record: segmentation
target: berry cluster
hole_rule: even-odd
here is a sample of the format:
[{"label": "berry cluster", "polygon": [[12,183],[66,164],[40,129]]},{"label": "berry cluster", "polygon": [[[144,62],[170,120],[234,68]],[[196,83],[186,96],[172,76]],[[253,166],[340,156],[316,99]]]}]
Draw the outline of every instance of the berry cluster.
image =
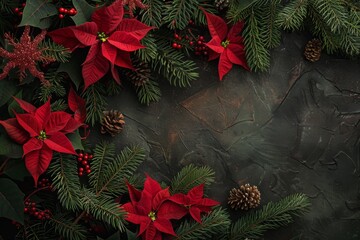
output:
[{"label": "berry cluster", "polygon": [[46,187],[49,187],[51,190],[51,182],[48,180],[50,179],[44,178],[38,181],[38,187],[44,187],[42,188]]},{"label": "berry cluster", "polygon": [[60,7],[58,10],[59,14],[58,17],[61,19],[63,19],[66,15],[73,16],[77,14],[77,10],[74,8],[67,9],[67,8]]},{"label": "berry cluster", "polygon": [[200,55],[204,55],[204,56],[208,55],[208,48],[205,44],[204,40],[204,36],[200,35],[196,37],[191,35],[186,35],[182,36],[177,33],[174,33],[174,40],[172,44],[172,48],[176,49],[180,49],[184,46],[194,50],[195,55],[199,56]]},{"label": "berry cluster", "polygon": [[202,55],[207,56],[208,54],[208,48],[205,44],[204,40],[204,36],[201,36],[200,34],[196,40],[194,46],[195,55],[200,56],[198,55]]},{"label": "berry cluster", "polygon": [[88,153],[80,152],[77,159],[78,161],[78,176],[83,176],[85,174],[90,174],[91,172],[90,166],[89,163],[90,161],[93,157],[93,155]]},{"label": "berry cluster", "polygon": [[14,10],[13,10],[15,14],[19,15],[17,16],[22,16],[23,12],[24,7],[25,9],[26,3],[22,3],[21,6],[21,7],[14,8]]},{"label": "berry cluster", "polygon": [[29,214],[29,215],[34,217],[40,220],[46,220],[51,218],[51,213],[49,209],[41,210],[36,207],[36,203],[31,201],[30,199],[27,199],[24,204],[25,204],[24,211],[24,213]]}]

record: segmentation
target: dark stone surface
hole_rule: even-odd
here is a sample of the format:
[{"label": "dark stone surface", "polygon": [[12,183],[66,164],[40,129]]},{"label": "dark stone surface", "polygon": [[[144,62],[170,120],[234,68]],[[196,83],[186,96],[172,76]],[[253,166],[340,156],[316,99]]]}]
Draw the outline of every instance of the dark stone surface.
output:
[{"label": "dark stone surface", "polygon": [[277,200],[292,193],[301,192],[306,193],[311,199],[312,205],[311,212],[286,228],[268,233],[265,238],[278,240],[287,239],[360,239],[360,198],[359,189],[360,153],[359,149],[360,137],[360,62],[323,55],[320,61],[312,64],[303,59],[302,55],[305,39],[304,34],[284,35],[282,45],[272,52],[272,65],[268,73],[258,74],[247,72],[237,66],[225,77],[223,82],[218,82],[217,61],[208,63],[199,61],[201,71],[199,80],[193,83],[191,88],[179,89],[162,84],[163,97],[160,102],[146,107],[139,105],[133,93],[124,91],[120,96],[110,99],[109,108],[121,110],[126,116],[126,128],[120,135],[113,139],[119,147],[131,144],[139,144],[147,150],[148,158],[138,171],[146,171],[159,180],[168,181],[181,167],[191,163],[211,166],[216,172],[216,182],[208,192],[210,196],[226,204],[227,195],[230,189],[246,182],[257,185],[262,193],[262,203]]}]

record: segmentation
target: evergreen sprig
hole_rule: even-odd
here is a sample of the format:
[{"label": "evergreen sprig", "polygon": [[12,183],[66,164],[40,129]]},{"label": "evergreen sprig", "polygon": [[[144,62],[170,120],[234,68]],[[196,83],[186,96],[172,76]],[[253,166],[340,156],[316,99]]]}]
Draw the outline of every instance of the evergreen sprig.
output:
[{"label": "evergreen sprig", "polygon": [[106,108],[107,104],[106,97],[106,91],[103,86],[100,82],[98,82],[90,86],[83,92],[82,97],[85,99],[86,103],[86,110],[87,114],[86,118],[86,122],[92,126],[93,126],[97,123],[100,122],[103,116],[103,112]]},{"label": "evergreen sprig", "polygon": [[54,228],[54,232],[56,233],[65,239],[74,240],[83,240],[87,239],[86,235],[87,229],[83,226],[79,224],[73,222],[73,218],[63,213],[58,213],[60,214],[53,215],[48,224]]},{"label": "evergreen sprig", "polygon": [[174,0],[167,4],[164,13],[164,20],[167,24],[167,27],[171,29],[179,29],[181,30],[185,28],[194,15],[194,13],[197,9],[199,4],[198,0]]},{"label": "evergreen sprig", "polygon": [[57,44],[54,42],[50,40],[44,40],[46,41],[42,41],[39,45],[39,49],[44,49],[42,52],[43,55],[47,57],[51,57],[55,59],[57,61],[62,63],[67,62],[68,62],[71,57],[71,53],[70,50],[61,45]]},{"label": "evergreen sprig", "polygon": [[145,9],[143,9],[140,11],[141,19],[142,22],[150,26],[159,27],[162,25],[162,20],[163,6],[164,4],[162,0],[143,0],[143,3],[147,5],[149,7]]},{"label": "evergreen sprig", "polygon": [[251,212],[246,215],[242,217],[232,225],[228,237],[229,240],[242,240],[247,238],[254,239],[259,239],[259,237],[263,235],[265,231],[278,228],[287,225],[292,222],[294,217],[302,214],[306,212],[309,208],[310,204],[309,200],[307,196],[303,194],[293,194],[275,203],[271,202],[262,207],[262,209]]},{"label": "evergreen sprig", "polygon": [[81,203],[79,194],[80,190],[80,186],[78,176],[76,173],[77,163],[73,155],[67,155],[58,153],[54,153],[53,161],[51,163],[48,170],[51,175],[53,187],[56,191],[61,205],[66,209],[74,211],[80,209],[82,203]]},{"label": "evergreen sprig", "polygon": [[176,86],[183,87],[190,86],[191,82],[198,78],[199,74],[198,69],[195,62],[191,60],[187,59],[183,53],[174,49],[170,47],[167,41],[161,40],[157,42],[158,50],[157,55],[155,59],[151,61],[151,65],[154,70],[159,72],[168,80],[171,85]]},{"label": "evergreen sprig", "polygon": [[42,83],[37,91],[36,97],[40,102],[41,103],[45,103],[49,98],[54,97],[64,97],[66,94],[66,90],[64,86],[64,80],[66,77],[65,73],[59,72],[57,72],[53,69],[49,69],[45,74],[45,79],[49,81],[49,85],[43,84]]},{"label": "evergreen sprig", "polygon": [[194,220],[186,221],[182,222],[178,229],[176,231],[177,236],[173,239],[182,240],[191,240],[195,239],[199,240],[216,239],[226,239],[226,234],[228,231],[229,226],[231,222],[229,218],[229,214],[224,209],[220,208],[216,208],[208,214],[202,217],[202,223],[195,222]]},{"label": "evergreen sprig", "polygon": [[171,182],[170,187],[172,193],[186,193],[192,188],[203,183],[206,185],[210,185],[214,181],[214,177],[215,173],[210,167],[205,166],[199,167],[192,164],[188,164],[190,165],[183,167],[178,174],[173,178]]},{"label": "evergreen sprig", "polygon": [[161,96],[161,92],[158,83],[151,79],[143,85],[136,88],[136,92],[138,97],[138,100],[143,104],[148,105],[152,102],[156,102],[160,100]]}]

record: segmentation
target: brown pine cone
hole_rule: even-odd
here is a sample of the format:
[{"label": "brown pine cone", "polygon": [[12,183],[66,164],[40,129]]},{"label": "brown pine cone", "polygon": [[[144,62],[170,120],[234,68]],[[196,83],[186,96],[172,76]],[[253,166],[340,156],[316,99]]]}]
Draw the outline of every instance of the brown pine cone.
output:
[{"label": "brown pine cone", "polygon": [[117,110],[112,110],[108,111],[103,111],[104,117],[102,118],[101,125],[101,133],[103,134],[108,133],[112,135],[110,136],[114,136],[122,131],[123,128],[125,123],[123,114]]},{"label": "brown pine cone", "polygon": [[242,185],[238,188],[233,188],[230,192],[228,200],[228,205],[229,203],[230,207],[236,210],[239,209],[243,210],[247,210],[251,208],[256,208],[260,203],[261,198],[260,195],[261,195],[259,190],[258,190],[257,186],[250,186],[250,184],[244,184],[246,185]]},{"label": "brown pine cone", "polygon": [[221,10],[226,9],[229,5],[229,0],[215,0],[215,5],[217,9],[221,11]]},{"label": "brown pine cone", "polygon": [[151,74],[151,70],[146,62],[142,62],[138,59],[134,59],[133,62],[132,62],[135,69],[126,71],[126,75],[134,86],[137,87],[143,86],[144,85],[150,80]]},{"label": "brown pine cone", "polygon": [[308,41],[305,47],[304,55],[307,60],[311,62],[314,62],[319,60],[321,55],[322,45],[321,41],[319,39],[315,39],[315,38],[309,41]]}]

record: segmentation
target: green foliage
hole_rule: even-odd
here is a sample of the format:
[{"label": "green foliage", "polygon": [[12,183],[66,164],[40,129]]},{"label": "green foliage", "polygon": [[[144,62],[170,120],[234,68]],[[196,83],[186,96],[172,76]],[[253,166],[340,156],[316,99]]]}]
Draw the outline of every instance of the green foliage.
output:
[{"label": "green foliage", "polygon": [[1,146],[0,151],[0,155],[5,156],[11,158],[21,158],[23,154],[23,151],[22,146],[16,143],[6,134],[1,134],[0,137],[0,144]]},{"label": "green foliage", "polygon": [[58,11],[55,5],[47,1],[39,0],[27,0],[26,5],[23,11],[22,20],[19,26],[23,26],[28,25],[42,29],[48,28],[51,24],[51,17],[58,14]]},{"label": "green foliage", "polygon": [[96,147],[94,151],[93,165],[91,174],[89,174],[89,184],[93,187],[95,192],[97,196],[104,192],[113,195],[117,196],[125,192],[126,188],[125,181],[131,177],[134,173],[136,169],[139,165],[144,159],[145,155],[142,149],[138,147],[124,148],[119,155],[115,155],[115,144],[99,143]]},{"label": "green foliage", "polygon": [[18,4],[17,1],[11,0],[0,0],[0,12],[9,13],[13,13],[13,10],[16,6]]},{"label": "green foliage", "polygon": [[9,100],[13,96],[18,92],[17,84],[17,80],[7,78],[0,81],[0,107],[6,104]]},{"label": "green foliage", "polygon": [[16,240],[42,240],[49,239],[50,235],[45,226],[42,222],[36,222],[30,225],[24,225],[19,231],[15,237]]},{"label": "green foliage", "polygon": [[160,100],[161,94],[160,87],[159,89],[159,84],[151,79],[143,85],[136,88],[136,92],[139,100],[142,104],[148,105],[152,102],[156,102]]},{"label": "green foliage", "polygon": [[148,6],[148,7],[149,8],[143,9],[140,11],[141,19],[142,22],[150,26],[156,27],[160,27],[162,24],[162,8],[164,4],[162,0],[143,0],[142,2]]},{"label": "green foliage", "polygon": [[156,40],[152,34],[148,34],[146,37],[141,40],[142,45],[146,46],[146,48],[142,48],[136,51],[135,53],[136,55],[141,61],[149,63],[152,60],[156,58],[157,54],[157,50]]},{"label": "green foliage", "polygon": [[42,54],[46,57],[51,57],[55,59],[58,62],[64,63],[69,61],[71,54],[70,50],[62,46],[55,43],[50,40],[45,40],[40,43],[38,48],[40,49],[44,49],[42,52]]},{"label": "green foliage", "polygon": [[199,240],[216,239],[225,239],[226,234],[231,223],[228,213],[224,209],[220,208],[216,208],[208,214],[203,216],[201,220],[203,220],[201,224],[193,220],[187,221],[182,222],[178,229],[176,231],[177,236],[173,239],[182,240],[190,240],[195,239]]},{"label": "green foliage", "polygon": [[92,6],[85,0],[72,0],[72,2],[74,6],[77,11],[77,13],[76,15],[71,17],[76,25],[80,25],[88,21],[90,21],[92,13],[93,13],[95,9],[96,8]]},{"label": "green foliage", "polygon": [[206,185],[210,185],[214,181],[214,177],[215,173],[212,169],[206,166],[198,167],[192,164],[188,165],[181,169],[181,170],[172,180],[170,185],[171,187],[171,192],[174,193],[186,193],[192,188],[203,183]]},{"label": "green foliage", "polygon": [[24,195],[15,183],[9,179],[5,178],[1,178],[0,181],[0,217],[4,217],[18,222],[22,224],[24,223],[24,216],[23,211],[24,207],[24,203],[23,201]]},{"label": "green foliage", "polygon": [[58,192],[58,198],[62,206],[66,209],[74,211],[80,209],[82,203],[80,200],[79,191],[80,193],[80,186],[79,181],[77,173],[76,175],[77,162],[74,156],[70,155],[66,155],[58,153],[54,153],[53,161],[51,163],[48,170],[51,175],[52,180],[54,189]]},{"label": "green foliage", "polygon": [[179,29],[181,30],[185,28],[188,24],[189,20],[191,20],[194,15],[194,13],[197,9],[199,4],[197,0],[173,0],[170,4],[166,5],[165,11],[164,14],[164,20],[166,23],[168,28],[173,29]]},{"label": "green foliage", "polygon": [[308,197],[303,194],[295,194],[287,197],[275,203],[271,202],[262,207],[262,209],[256,211],[250,212],[246,215],[242,217],[232,225],[228,238],[230,240],[241,240],[246,238],[255,239],[259,239],[263,235],[265,231],[278,228],[287,225],[292,222],[294,217],[303,214],[309,208],[310,204]]},{"label": "green foliage", "polygon": [[280,13],[278,15],[276,21],[279,26],[286,30],[290,30],[292,31],[299,30],[302,26],[305,18],[307,14],[307,9],[309,0],[302,0],[300,1],[291,1],[288,5],[284,7]]},{"label": "green foliage", "polygon": [[51,69],[45,73],[45,79],[49,81],[49,85],[41,84],[39,88],[37,90],[36,97],[40,102],[41,103],[45,103],[49,98],[54,97],[64,97],[66,94],[66,90],[64,84],[64,79],[66,78],[66,74],[62,73],[63,72],[58,72],[53,69]]},{"label": "green foliage", "polygon": [[157,56],[151,63],[152,68],[160,73],[168,80],[171,85],[182,87],[190,86],[191,82],[198,78],[199,74],[197,71],[198,69],[195,62],[191,60],[186,59],[185,55],[181,52],[174,49],[169,46],[168,42],[160,40],[157,44],[158,48]]},{"label": "green foliage", "polygon": [[86,118],[86,122],[92,126],[96,123],[100,122],[103,116],[103,112],[106,108],[107,104],[106,97],[106,91],[103,86],[100,82],[98,82],[90,86],[83,92],[82,97],[85,99],[86,103],[86,110],[87,114]]},{"label": "green foliage", "polygon": [[68,104],[66,103],[64,99],[58,99],[54,101],[51,104],[51,110],[54,111],[64,111],[68,108]]},{"label": "green foliage", "polygon": [[74,223],[73,222],[72,217],[65,214],[57,214],[53,216],[52,216],[49,222],[49,224],[53,227],[55,232],[65,239],[74,240],[83,240],[87,239],[86,235],[86,231],[87,229],[81,225]]}]

